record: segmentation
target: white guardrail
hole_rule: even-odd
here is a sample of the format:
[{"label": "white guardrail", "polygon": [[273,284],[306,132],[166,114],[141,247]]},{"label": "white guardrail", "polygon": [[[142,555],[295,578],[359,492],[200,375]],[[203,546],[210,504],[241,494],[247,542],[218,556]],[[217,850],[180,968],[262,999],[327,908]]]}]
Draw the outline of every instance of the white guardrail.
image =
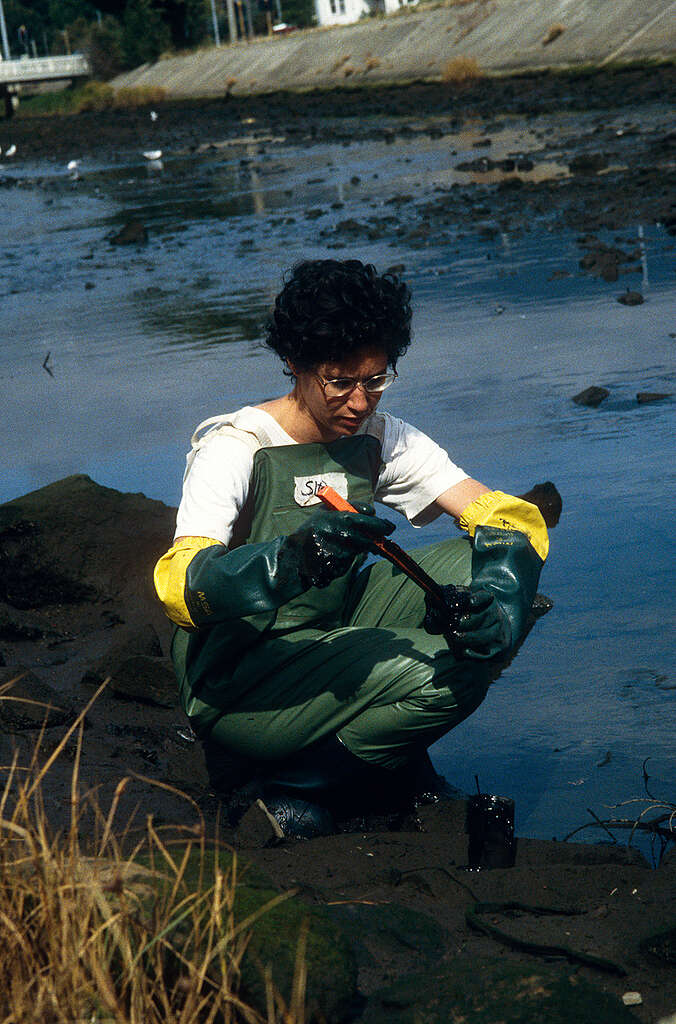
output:
[{"label": "white guardrail", "polygon": [[10,60],[0,60],[0,84],[18,84],[32,82],[65,79],[90,75],[91,69],[87,58],[81,54],[64,56],[37,58],[25,58]]}]

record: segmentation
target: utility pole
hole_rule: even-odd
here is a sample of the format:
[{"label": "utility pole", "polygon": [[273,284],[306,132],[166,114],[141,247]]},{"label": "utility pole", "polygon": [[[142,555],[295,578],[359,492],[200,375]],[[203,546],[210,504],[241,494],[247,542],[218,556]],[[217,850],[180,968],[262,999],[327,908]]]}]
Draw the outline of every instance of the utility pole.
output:
[{"label": "utility pole", "polygon": [[220,36],[217,16],[216,13],[215,0],[211,0],[211,7],[213,30],[214,38],[216,46],[220,46]]},{"label": "utility pole", "polygon": [[9,48],[4,12],[2,0],[0,0],[0,32],[2,36],[2,43],[3,57],[6,61],[11,59]]}]

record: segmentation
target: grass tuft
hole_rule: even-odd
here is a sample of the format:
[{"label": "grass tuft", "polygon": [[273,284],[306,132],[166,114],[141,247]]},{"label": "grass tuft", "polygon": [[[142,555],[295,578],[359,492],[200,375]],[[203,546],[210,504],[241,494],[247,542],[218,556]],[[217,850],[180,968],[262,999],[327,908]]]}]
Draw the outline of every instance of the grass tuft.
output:
[{"label": "grass tuft", "polygon": [[115,89],[108,83],[93,80],[82,85],[53,92],[36,95],[22,100],[18,111],[21,116],[29,116],[76,114],[83,112],[98,112],[111,110],[134,109],[140,107],[160,104],[166,99],[166,90],[160,87],[141,86]]},{"label": "grass tuft", "polygon": [[483,76],[476,58],[464,56],[459,56],[448,61],[442,68],[442,81],[455,84],[463,84],[477,79]]},{"label": "grass tuft", "polygon": [[546,46],[550,44],[562,35],[565,31],[566,26],[559,22],[551,25],[542,41],[542,45]]},{"label": "grass tuft", "polygon": [[[92,793],[80,793],[80,767],[85,716],[107,683],[103,684],[66,732],[48,758],[41,764],[42,729],[28,766],[20,766],[16,753],[11,764],[0,767],[4,781],[0,797],[0,1021],[8,1024],[161,1024],[303,1024],[305,983],[304,933],[299,944],[293,993],[288,1007],[267,975],[267,1013],[246,1004],[239,994],[241,964],[254,922],[289,894],[279,895],[241,921],[236,921],[237,859],[235,852],[206,841],[204,823],[194,802],[184,795],[198,815],[197,825],[167,834],[156,827],[149,812],[141,832],[117,824],[121,801],[131,777],[121,779],[105,814]],[[76,743],[71,779],[69,820],[59,832],[54,830],[45,810],[44,783],[50,768],[71,739]],[[83,820],[93,817],[95,837],[84,841]]]}]

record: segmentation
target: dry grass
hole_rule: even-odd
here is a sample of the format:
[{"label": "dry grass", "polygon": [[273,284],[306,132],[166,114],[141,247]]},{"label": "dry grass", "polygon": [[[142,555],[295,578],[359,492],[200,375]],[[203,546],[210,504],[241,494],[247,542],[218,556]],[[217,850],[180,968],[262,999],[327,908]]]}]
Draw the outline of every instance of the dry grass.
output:
[{"label": "dry grass", "polygon": [[21,103],[19,110],[21,116],[31,116],[75,114],[87,111],[96,112],[111,110],[128,109],[159,104],[166,99],[166,90],[159,87],[132,87],[116,90],[107,83],[93,80],[82,85],[54,92],[29,97]]},{"label": "dry grass", "polygon": [[460,84],[467,83],[483,76],[478,63],[474,57],[460,56],[447,62],[442,69],[442,80],[449,83]]},{"label": "dry grass", "polygon": [[334,73],[341,69],[351,58],[351,54],[347,54],[337,58],[331,68],[331,72]]},{"label": "dry grass", "polygon": [[158,86],[136,86],[117,89],[115,93],[115,100],[114,104],[116,108],[134,108],[149,105],[161,104],[167,98],[166,90]]},{"label": "dry grass", "polygon": [[[43,764],[39,763],[40,736],[30,764],[22,768],[16,760],[1,769],[6,780],[0,796],[0,1020],[5,1024],[176,1024],[300,1024],[304,1019],[304,934],[299,944],[295,982],[289,1005],[285,1005],[266,975],[267,1009],[265,1015],[242,1002],[238,994],[240,966],[255,919],[286,897],[277,897],[242,921],[234,920],[237,862],[234,852],[225,857],[206,839],[203,823],[184,831],[180,842],[173,842],[155,826],[150,813],[140,834],[132,834],[129,823],[120,829],[116,820],[129,778],[120,781],[106,814],[99,808],[92,793],[81,795],[79,779],[84,719],[100,688]],[[44,779],[68,742],[76,746],[70,791],[70,819],[63,832],[55,833],[48,823],[43,797]],[[95,818],[94,849],[82,849],[81,826],[85,812]]]},{"label": "dry grass", "polygon": [[542,45],[546,46],[550,44],[564,33],[566,27],[561,23],[555,23],[551,25],[542,41]]}]

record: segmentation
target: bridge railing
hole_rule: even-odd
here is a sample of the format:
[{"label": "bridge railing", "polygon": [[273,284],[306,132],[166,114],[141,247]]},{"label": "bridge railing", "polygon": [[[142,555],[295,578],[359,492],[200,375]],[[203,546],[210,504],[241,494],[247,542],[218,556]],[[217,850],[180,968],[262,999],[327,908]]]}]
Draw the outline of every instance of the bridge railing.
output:
[{"label": "bridge railing", "polygon": [[81,54],[54,57],[24,58],[9,60],[0,60],[0,84],[18,84],[39,81],[45,81],[87,76],[91,74],[91,68],[89,62],[85,56]]}]

